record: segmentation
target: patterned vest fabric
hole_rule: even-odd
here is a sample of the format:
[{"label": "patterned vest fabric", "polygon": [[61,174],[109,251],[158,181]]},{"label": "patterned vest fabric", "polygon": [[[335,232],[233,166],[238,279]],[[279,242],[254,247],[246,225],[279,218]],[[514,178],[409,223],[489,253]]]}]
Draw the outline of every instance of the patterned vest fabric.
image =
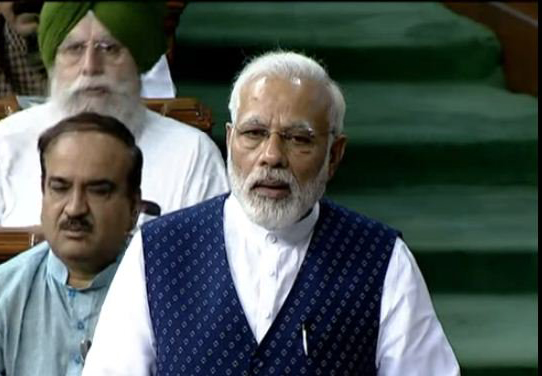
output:
[{"label": "patterned vest fabric", "polygon": [[259,345],[254,338],[240,303],[228,265],[223,232],[223,211],[226,195],[222,195],[195,206],[172,213],[145,224],[142,229],[149,307],[157,348],[157,374],[161,376],[172,375],[326,375],[376,375],[375,359],[379,327],[381,294],[385,275],[398,232],[382,224],[336,205],[325,199],[321,200],[320,214],[307,253],[293,287],[268,332]]}]

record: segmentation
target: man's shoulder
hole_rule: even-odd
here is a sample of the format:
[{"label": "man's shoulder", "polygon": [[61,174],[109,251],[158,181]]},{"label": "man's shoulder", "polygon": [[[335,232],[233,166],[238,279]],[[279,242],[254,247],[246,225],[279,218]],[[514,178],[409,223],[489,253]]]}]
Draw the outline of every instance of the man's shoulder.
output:
[{"label": "man's shoulder", "polygon": [[47,126],[45,119],[47,120],[50,109],[50,103],[45,103],[30,107],[30,108],[18,111],[5,118],[0,121],[0,138],[7,137],[12,134],[24,132],[28,132],[29,129],[37,129],[38,131]]},{"label": "man's shoulder", "polygon": [[14,295],[14,291],[19,291],[30,285],[23,282],[27,281],[31,282],[40,266],[46,261],[50,247],[47,242],[43,242],[23,252],[11,259],[1,264],[0,265],[0,296],[0,306],[2,306],[4,301],[10,296]]},{"label": "man's shoulder", "polygon": [[47,242],[43,242],[21,253],[0,265],[0,283],[12,278],[14,275],[26,273],[30,271],[31,272],[38,267],[42,263],[49,252],[50,248]]},{"label": "man's shoulder", "polygon": [[205,138],[205,133],[195,127],[166,116],[160,114],[146,108],[145,113],[146,124],[147,128],[145,130],[146,132],[159,133],[167,132],[171,136],[199,138]]},{"label": "man's shoulder", "polygon": [[144,224],[142,228],[143,232],[168,230],[173,226],[178,227],[178,223],[185,224],[193,222],[193,220],[198,220],[211,221],[222,220],[221,214],[223,213],[224,202],[229,193],[225,193],[206,200],[192,206],[186,207],[169,213],[159,217]]},{"label": "man's shoulder", "polygon": [[163,156],[167,155],[167,157],[185,161],[190,160],[199,160],[204,157],[209,158],[217,158],[221,156],[217,146],[209,136],[197,128],[168,117],[163,116],[150,110],[146,109],[145,121],[141,135],[137,141],[144,154],[150,150],[155,150],[160,152],[155,155]]}]

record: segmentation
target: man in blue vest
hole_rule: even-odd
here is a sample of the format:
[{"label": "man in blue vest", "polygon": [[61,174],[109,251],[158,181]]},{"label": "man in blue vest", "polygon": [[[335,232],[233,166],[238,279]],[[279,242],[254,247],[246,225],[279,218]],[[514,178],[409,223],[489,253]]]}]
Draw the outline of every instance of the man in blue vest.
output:
[{"label": "man in blue vest", "polygon": [[84,371],[83,376],[198,375],[326,375],[446,376],[459,375],[458,364],[433,309],[428,292],[418,267],[398,231],[322,198],[327,182],[334,174],[344,153],[346,140],[342,130],[345,105],[340,89],[317,62],[300,54],[288,52],[272,52],[255,59],[245,67],[234,84],[230,100],[231,124],[227,125],[228,171],[232,192],[160,218],[145,225],[130,246],[108,294]]}]

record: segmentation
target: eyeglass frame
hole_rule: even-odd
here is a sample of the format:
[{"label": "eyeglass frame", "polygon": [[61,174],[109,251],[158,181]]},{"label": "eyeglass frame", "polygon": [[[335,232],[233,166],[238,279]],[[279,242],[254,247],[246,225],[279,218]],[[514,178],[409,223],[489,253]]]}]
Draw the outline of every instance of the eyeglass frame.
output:
[{"label": "eyeglass frame", "polygon": [[[334,129],[324,132],[316,132],[309,124],[299,124],[287,127],[287,128],[279,130],[270,130],[269,127],[262,125],[249,125],[250,129],[240,130],[238,124],[237,126],[231,123],[227,123],[226,126],[238,133],[242,142],[246,142],[247,138],[246,133],[250,131],[265,131],[266,135],[260,140],[252,140],[255,142],[255,146],[242,145],[247,149],[252,150],[256,149],[261,145],[269,140],[272,134],[276,133],[289,151],[295,151],[299,153],[306,154],[313,150],[316,145],[313,141],[319,136],[326,136],[330,135],[335,138],[336,134]],[[296,136],[291,134],[291,132],[296,129],[302,129],[309,132],[310,144],[306,144],[306,149],[303,148],[304,144],[292,144],[292,139]]]},{"label": "eyeglass frame", "polygon": [[[68,64],[74,64],[78,62],[82,59],[91,44],[94,50],[98,52],[100,56],[110,63],[116,63],[121,56],[125,47],[117,41],[104,39],[90,42],[86,41],[69,41],[60,45],[57,50],[57,55],[61,56]],[[77,47],[85,47],[79,50],[76,50]],[[112,48],[114,49],[112,51],[108,50]]]}]

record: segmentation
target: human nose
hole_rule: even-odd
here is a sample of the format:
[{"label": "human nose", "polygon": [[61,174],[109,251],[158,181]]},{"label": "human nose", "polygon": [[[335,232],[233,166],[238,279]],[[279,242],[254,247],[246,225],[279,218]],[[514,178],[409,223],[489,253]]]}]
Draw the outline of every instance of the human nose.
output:
[{"label": "human nose", "polygon": [[287,167],[288,163],[286,152],[286,146],[283,141],[281,134],[277,132],[271,132],[266,140],[264,140],[263,150],[261,155],[260,162],[261,165],[266,165],[272,167]]},{"label": "human nose", "polygon": [[74,190],[70,196],[64,208],[65,213],[70,217],[76,217],[84,215],[88,213],[88,205],[85,194],[80,190]]},{"label": "human nose", "polygon": [[85,50],[81,64],[82,64],[82,68],[83,74],[91,76],[103,73],[103,59],[101,55],[97,49],[90,43]]}]

